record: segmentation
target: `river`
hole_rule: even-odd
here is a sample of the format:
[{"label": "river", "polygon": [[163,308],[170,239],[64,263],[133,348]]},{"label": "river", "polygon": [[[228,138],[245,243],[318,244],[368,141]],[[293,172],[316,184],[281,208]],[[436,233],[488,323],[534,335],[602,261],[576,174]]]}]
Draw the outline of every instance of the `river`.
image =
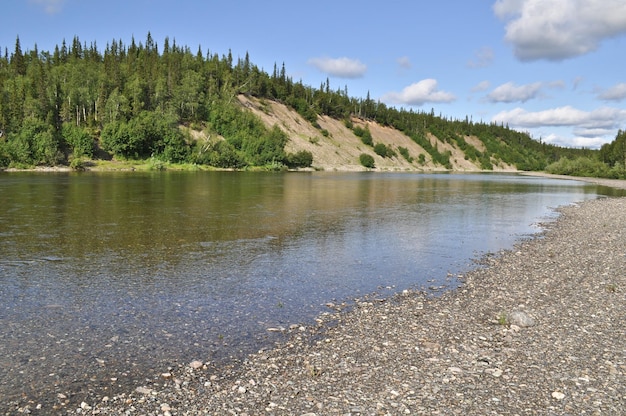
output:
[{"label": "river", "polygon": [[456,275],[473,267],[480,256],[509,248],[517,241],[540,231],[539,223],[555,219],[554,208],[611,193],[610,189],[580,182],[500,174],[330,173],[166,172],[144,173],[1,173],[0,177],[0,327],[1,409],[8,411],[28,403],[53,411],[67,398],[74,404],[133,389],[146,378],[171,366],[196,360],[225,364],[281,340],[281,334],[267,330],[311,323],[331,302],[340,303],[375,292],[384,297],[410,287],[436,291],[457,286]]}]

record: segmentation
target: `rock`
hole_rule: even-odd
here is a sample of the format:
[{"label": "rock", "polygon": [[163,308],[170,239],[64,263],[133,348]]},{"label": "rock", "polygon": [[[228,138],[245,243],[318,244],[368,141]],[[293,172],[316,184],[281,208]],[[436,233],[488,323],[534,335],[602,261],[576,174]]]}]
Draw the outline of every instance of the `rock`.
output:
[{"label": "rock", "polygon": [[202,362],[198,360],[194,360],[188,365],[193,369],[198,369],[202,367],[203,365],[203,363]]},{"label": "rock", "polygon": [[140,394],[146,394],[144,395],[150,394],[152,393],[152,389],[146,387],[140,386],[135,389],[136,392]]},{"label": "rock", "polygon": [[510,325],[514,325],[518,327],[527,327],[534,326],[536,323],[534,319],[526,313],[522,311],[513,311],[507,315],[507,323]]},{"label": "rock", "polygon": [[556,391],[552,393],[552,397],[557,400],[561,400],[564,399],[565,395],[564,393],[557,391]]}]

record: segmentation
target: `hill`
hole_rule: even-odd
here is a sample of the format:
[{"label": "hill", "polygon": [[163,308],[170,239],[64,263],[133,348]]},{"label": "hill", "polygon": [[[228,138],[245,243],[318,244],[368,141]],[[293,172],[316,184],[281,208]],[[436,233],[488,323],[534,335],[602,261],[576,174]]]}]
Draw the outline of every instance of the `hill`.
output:
[{"label": "hill", "polygon": [[470,115],[459,121],[429,112],[393,108],[369,98],[349,97],[347,87],[332,90],[328,79],[316,89],[288,77],[284,65],[269,74],[252,63],[248,56],[235,60],[230,52],[222,56],[200,50],[195,54],[167,38],[160,50],[149,33],[144,43],[132,41],[129,46],[115,39],[101,52],[94,44],[88,45],[75,37],[69,45],[65,41],[52,52],[35,49],[23,52],[18,37],[13,53],[0,56],[0,168],[29,168],[35,166],[70,166],[79,170],[101,159],[117,161],[150,161],[157,169],[177,164],[234,169],[262,168],[267,169],[306,168],[330,170],[351,170],[360,169],[429,171],[540,170],[564,157],[594,156],[598,153],[582,149],[565,149],[534,140],[526,134],[493,123],[473,122]]},{"label": "hill", "polygon": [[[312,166],[316,169],[339,171],[365,169],[359,161],[360,154],[365,153],[373,156],[377,170],[388,171],[437,171],[448,170],[433,161],[432,156],[411,138],[394,128],[381,125],[374,121],[351,117],[351,121],[354,126],[369,130],[374,143],[382,143],[396,154],[390,157],[382,157],[375,152],[372,146],[368,146],[342,121],[326,116],[319,116],[317,120],[318,128],[306,120],[294,110],[285,105],[275,101],[262,100],[240,94],[238,98],[241,105],[259,117],[268,128],[277,126],[286,133],[289,139],[284,149],[289,153],[304,151],[312,152],[313,160]],[[482,171],[479,163],[467,159],[464,152],[459,147],[442,141],[430,133],[429,140],[433,146],[450,152],[451,171]],[[493,160],[493,171],[512,171],[517,170],[515,166],[499,161]],[[464,140],[482,152],[486,150],[485,146],[476,136],[466,136]],[[399,148],[406,148],[410,161],[401,155]],[[418,162],[419,155],[424,155],[424,163]]]}]

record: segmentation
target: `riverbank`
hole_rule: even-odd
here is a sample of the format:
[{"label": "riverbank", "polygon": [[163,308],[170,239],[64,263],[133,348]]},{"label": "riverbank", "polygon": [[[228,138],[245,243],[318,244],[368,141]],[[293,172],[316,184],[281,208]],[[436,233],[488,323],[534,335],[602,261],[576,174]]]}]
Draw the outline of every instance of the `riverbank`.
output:
[{"label": "riverbank", "polygon": [[584,177],[564,175],[559,175],[551,174],[543,172],[518,172],[521,174],[527,176],[535,176],[558,179],[570,180],[574,180],[581,181],[598,185],[603,186],[620,189],[626,189],[626,180],[618,179],[613,179],[590,177]]},{"label": "riverbank", "polygon": [[626,199],[604,198],[561,209],[562,217],[555,223],[549,224],[543,237],[520,243],[512,250],[484,258],[484,266],[463,276],[462,288],[433,297],[419,292],[406,292],[387,300],[361,300],[352,310],[320,316],[318,326],[290,328],[291,342],[251,356],[243,365],[217,369],[201,361],[168,371],[129,394],[106,398],[101,403],[83,403],[82,409],[71,409],[69,413],[170,415],[223,414],[251,415],[404,414],[621,414],[626,397],[626,275],[624,271],[626,264]]}]

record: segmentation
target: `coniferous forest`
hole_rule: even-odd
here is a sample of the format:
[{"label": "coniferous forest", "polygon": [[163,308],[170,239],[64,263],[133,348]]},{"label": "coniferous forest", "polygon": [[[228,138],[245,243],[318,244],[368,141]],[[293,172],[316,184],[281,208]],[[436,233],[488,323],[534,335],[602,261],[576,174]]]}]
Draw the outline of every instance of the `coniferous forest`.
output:
[{"label": "coniferous forest", "polygon": [[[313,158],[305,151],[290,155],[284,151],[289,137],[277,126],[269,128],[235,99],[241,94],[280,102],[295,110],[315,127],[321,114],[343,121],[349,126],[352,117],[373,121],[403,132],[428,152],[436,164],[450,169],[449,154],[438,150],[427,138],[430,134],[461,149],[467,158],[477,162],[486,170],[491,170],[493,159],[514,165],[521,170],[547,170],[560,173],[613,177],[625,176],[626,133],[619,131],[615,141],[599,150],[561,148],[535,140],[526,134],[498,124],[472,121],[469,115],[463,120],[450,119],[434,113],[393,108],[371,99],[350,97],[346,87],[332,88],[327,78],[316,88],[287,77],[285,66],[275,64],[271,74],[253,64],[248,56],[234,58],[230,51],[221,55],[200,48],[195,52],[166,38],[159,47],[149,33],[144,42],[113,40],[101,50],[95,43],[85,44],[76,36],[69,45],[64,41],[52,51],[41,51],[35,46],[23,51],[18,37],[11,53],[7,46],[0,57],[0,168],[66,165],[79,169],[85,160],[108,159],[153,160],[170,163],[186,163],[236,169],[267,166],[296,168],[310,166]],[[465,136],[475,136],[481,140],[486,150],[481,152],[464,140]],[[206,137],[219,137],[219,140],[199,140],[192,131],[204,131]],[[364,134],[355,127],[355,134]]]}]

